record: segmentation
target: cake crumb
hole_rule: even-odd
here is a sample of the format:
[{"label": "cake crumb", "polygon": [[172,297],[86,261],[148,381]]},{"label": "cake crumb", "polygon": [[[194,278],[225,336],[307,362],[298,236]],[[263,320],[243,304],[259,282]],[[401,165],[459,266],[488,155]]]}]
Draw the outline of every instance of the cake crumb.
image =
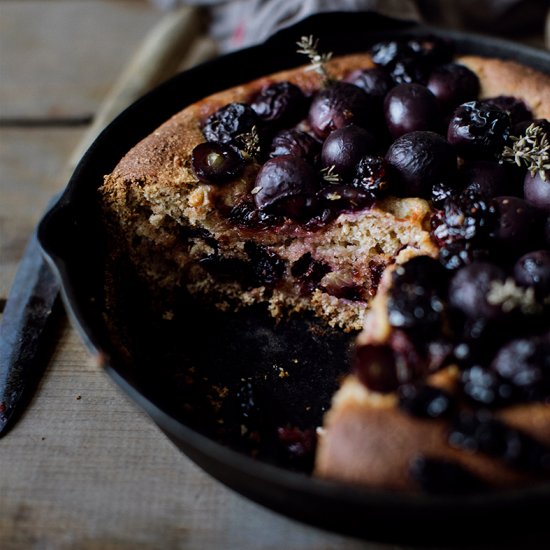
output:
[{"label": "cake crumb", "polygon": [[162,315],[162,319],[165,320],[169,321],[173,320],[174,316],[174,315],[173,311],[169,310],[167,311],[165,311]]},{"label": "cake crumb", "polygon": [[289,371],[284,370],[283,368],[279,367],[279,378],[286,378],[290,376],[288,372]]}]

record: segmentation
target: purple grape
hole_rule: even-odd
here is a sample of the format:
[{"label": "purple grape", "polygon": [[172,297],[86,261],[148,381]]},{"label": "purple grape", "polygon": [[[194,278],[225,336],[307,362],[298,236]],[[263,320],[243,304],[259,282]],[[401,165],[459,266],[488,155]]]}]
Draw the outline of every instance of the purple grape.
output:
[{"label": "purple grape", "polygon": [[524,180],[524,187],[523,187],[525,199],[528,203],[536,207],[544,210],[550,212],[550,170],[542,172],[539,171],[534,174],[528,171]]},{"label": "purple grape", "polygon": [[523,170],[516,166],[506,163],[501,163],[495,160],[480,160],[468,161],[462,166],[459,172],[459,176],[464,185],[466,190],[470,190],[480,194],[487,198],[506,195],[509,196],[522,196]]},{"label": "purple grape", "polygon": [[377,198],[391,191],[392,183],[388,164],[382,157],[376,156],[364,156],[357,165],[355,176],[353,183],[354,187],[370,193]]},{"label": "purple grape", "polygon": [[232,179],[241,173],[244,167],[244,161],[240,154],[230,145],[216,142],[205,142],[198,145],[193,149],[192,156],[192,169],[199,180],[211,183],[222,183]]},{"label": "purple grape", "polygon": [[493,198],[492,203],[496,212],[496,224],[491,234],[492,239],[499,249],[507,255],[520,254],[533,249],[537,244],[542,236],[540,230],[542,222],[541,212],[522,199],[517,197],[505,196]]},{"label": "purple grape", "polygon": [[271,143],[269,155],[272,158],[284,155],[291,155],[301,157],[314,165],[320,153],[321,147],[320,143],[310,135],[304,132],[294,129],[288,130],[283,130],[275,135]]},{"label": "purple grape", "polygon": [[531,112],[522,99],[511,96],[498,96],[485,99],[480,103],[490,105],[507,112],[510,117],[511,124],[515,125],[524,121],[531,121],[533,116]]},{"label": "purple grape", "polygon": [[449,415],[452,411],[454,406],[454,400],[451,394],[445,390],[424,384],[411,384],[403,384],[398,390],[399,398],[398,405],[401,410],[413,416],[423,418],[442,418]]},{"label": "purple grape", "polygon": [[478,77],[473,71],[462,65],[454,63],[450,63],[435,68],[430,75],[427,85],[428,89],[433,93],[439,102],[443,109],[447,111],[454,108],[458,105],[476,99],[479,93],[480,86]]},{"label": "purple grape", "polygon": [[502,308],[497,304],[490,304],[487,297],[493,283],[503,283],[505,279],[505,272],[496,265],[484,262],[473,262],[456,272],[450,282],[448,298],[451,306],[469,318],[474,319],[496,320],[502,317]]},{"label": "purple grape", "polygon": [[359,210],[371,205],[374,201],[374,197],[372,193],[352,186],[348,184],[332,184],[324,187],[319,191],[318,196],[321,200],[324,207],[328,209],[335,214],[345,211],[354,211]]},{"label": "purple grape", "polygon": [[270,85],[262,90],[252,101],[251,106],[261,120],[272,123],[276,123],[289,125],[300,118],[305,114],[306,100],[305,96],[299,87],[287,81],[282,81]]},{"label": "purple grape", "polygon": [[262,167],[256,178],[254,200],[258,209],[265,212],[285,216],[293,220],[301,221],[311,216],[315,203],[315,197],[318,187],[318,179],[316,171],[302,158],[289,155],[284,155],[268,160]]},{"label": "purple grape", "polygon": [[493,106],[474,101],[462,104],[455,111],[448,127],[447,136],[448,141],[455,146],[459,155],[464,157],[483,158],[490,158],[501,153],[510,133],[510,118],[507,113]]},{"label": "purple grape", "polygon": [[355,85],[365,91],[368,95],[379,99],[379,105],[382,106],[382,100],[386,95],[395,85],[395,84],[389,72],[381,67],[375,67],[370,69],[353,71],[346,79],[346,81]]},{"label": "purple grape", "polygon": [[448,181],[453,178],[456,172],[457,157],[453,147],[442,137],[434,132],[424,131],[417,131],[406,134],[395,140],[388,150],[385,159],[395,170],[397,183],[401,185],[400,195],[429,197],[433,185],[442,181]]},{"label": "purple grape", "polygon": [[537,250],[523,255],[516,263],[514,267],[514,275],[515,279],[520,285],[528,287],[533,287],[538,298],[542,298],[550,295],[550,251],[546,250]]},{"label": "purple grape", "polygon": [[402,84],[392,89],[387,95],[384,101],[384,109],[386,124],[392,136],[396,138],[413,131],[422,130],[434,130],[438,129],[439,119],[438,113],[439,107],[435,96],[425,87],[419,84]]},{"label": "purple grape", "polygon": [[320,90],[313,98],[309,112],[309,122],[314,133],[321,138],[326,138],[330,132],[352,123],[364,127],[369,127],[369,121],[373,115],[374,106],[373,101],[362,89],[349,83],[338,81]]},{"label": "purple grape", "polygon": [[542,336],[513,340],[500,349],[491,364],[491,369],[513,386],[521,391],[524,399],[529,400],[547,399],[550,395],[550,338]]},{"label": "purple grape", "polygon": [[373,391],[384,393],[393,391],[399,386],[399,381],[394,352],[388,345],[377,345],[371,344],[357,347],[355,351],[354,364],[354,370],[356,375],[363,384]]},{"label": "purple grape", "polygon": [[358,162],[365,156],[376,152],[378,148],[377,140],[370,132],[358,126],[352,124],[338,129],[330,133],[323,144],[321,156],[321,162],[323,167],[328,167],[333,166],[336,173],[345,179],[349,179],[355,173]]},{"label": "purple grape", "polygon": [[226,143],[235,142],[240,135],[250,132],[253,127],[259,125],[259,119],[254,110],[248,105],[241,103],[231,103],[219,109],[208,117],[202,129],[207,141]]}]

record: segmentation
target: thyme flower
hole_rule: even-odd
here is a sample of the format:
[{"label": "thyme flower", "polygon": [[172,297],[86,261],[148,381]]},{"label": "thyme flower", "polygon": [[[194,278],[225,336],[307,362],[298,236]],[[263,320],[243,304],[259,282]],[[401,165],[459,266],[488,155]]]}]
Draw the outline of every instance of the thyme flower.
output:
[{"label": "thyme flower", "polygon": [[550,142],[549,137],[542,127],[532,123],[526,130],[524,135],[519,137],[511,136],[512,146],[506,146],[503,151],[502,155],[502,159],[508,162],[514,163],[520,166],[524,164],[533,176],[537,172],[541,174],[542,179],[546,181],[546,172],[550,170]]}]

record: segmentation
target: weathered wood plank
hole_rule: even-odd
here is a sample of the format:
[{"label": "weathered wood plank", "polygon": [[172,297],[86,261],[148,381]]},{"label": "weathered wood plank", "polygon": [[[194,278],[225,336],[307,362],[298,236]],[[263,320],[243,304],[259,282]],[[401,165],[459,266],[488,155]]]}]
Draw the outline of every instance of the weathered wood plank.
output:
[{"label": "weathered wood plank", "polygon": [[146,415],[125,397],[104,372],[99,371],[71,328],[63,331],[58,349],[31,405],[14,429],[3,438],[0,447],[0,547],[18,550],[31,548],[80,549],[98,549],[183,548],[187,550],[233,548],[242,550],[277,549],[326,550],[336,548],[351,550],[366,548],[364,544],[297,524],[262,508],[233,493],[204,473],[175,448]]},{"label": "weathered wood plank", "polygon": [[146,33],[161,16],[161,12],[153,8],[151,3],[144,0],[124,1],[118,0],[106,1],[82,0],[77,2],[58,0],[44,2],[40,0],[19,1],[8,0],[0,3],[0,75],[0,119],[5,121],[27,119],[59,120],[91,117],[114,81]]},{"label": "weathered wood plank", "polygon": [[6,297],[18,263],[29,235],[40,218],[48,202],[56,191],[62,189],[66,182],[61,179],[66,160],[86,128],[0,128],[0,191],[0,298]]}]

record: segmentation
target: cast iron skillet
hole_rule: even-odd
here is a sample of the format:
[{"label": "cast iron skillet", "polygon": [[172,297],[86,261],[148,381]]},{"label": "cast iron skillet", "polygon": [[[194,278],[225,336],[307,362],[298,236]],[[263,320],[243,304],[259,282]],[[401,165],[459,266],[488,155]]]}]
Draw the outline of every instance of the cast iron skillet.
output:
[{"label": "cast iron skillet", "polygon": [[[372,490],[325,481],[283,467],[275,460],[253,459],[231,445],[221,445],[192,413],[186,416],[175,404],[173,381],[186,370],[185,360],[196,361],[229,384],[231,378],[252,376],[257,368],[277,368],[300,351],[300,366],[314,370],[321,355],[328,369],[306,383],[301,390],[283,392],[271,417],[289,419],[298,403],[320,393],[328,403],[349,340],[335,333],[312,336],[310,320],[299,320],[280,329],[255,311],[227,320],[190,303],[183,306],[188,308],[189,327],[199,327],[187,339],[168,341],[169,335],[139,316],[139,306],[121,293],[120,325],[113,331],[102,316],[105,236],[99,223],[96,190],[104,177],[130,148],[176,112],[204,96],[275,71],[304,64],[303,57],[295,53],[295,42],[304,34],[320,38],[321,49],[339,54],[366,50],[375,41],[401,36],[434,34],[454,39],[458,53],[470,53],[514,59],[548,73],[550,62],[549,54],[495,39],[430,28],[369,13],[332,13],[313,16],[276,34],[264,44],[233,53],[178,75],[136,102],[107,127],[83,157],[59,201],[49,211],[39,226],[39,240],[61,283],[65,305],[84,342],[107,372],[154,420],[164,433],[203,469],[229,487],[259,503],[288,516],[330,530],[374,540],[412,544],[512,543],[536,542],[545,529],[550,501],[550,485],[543,484],[518,490],[463,496],[439,496],[404,494]],[[184,348],[191,354],[187,359],[180,357],[171,362],[172,350]],[[305,380],[303,370],[290,373]],[[310,414],[320,416],[324,410],[319,407]]]}]

